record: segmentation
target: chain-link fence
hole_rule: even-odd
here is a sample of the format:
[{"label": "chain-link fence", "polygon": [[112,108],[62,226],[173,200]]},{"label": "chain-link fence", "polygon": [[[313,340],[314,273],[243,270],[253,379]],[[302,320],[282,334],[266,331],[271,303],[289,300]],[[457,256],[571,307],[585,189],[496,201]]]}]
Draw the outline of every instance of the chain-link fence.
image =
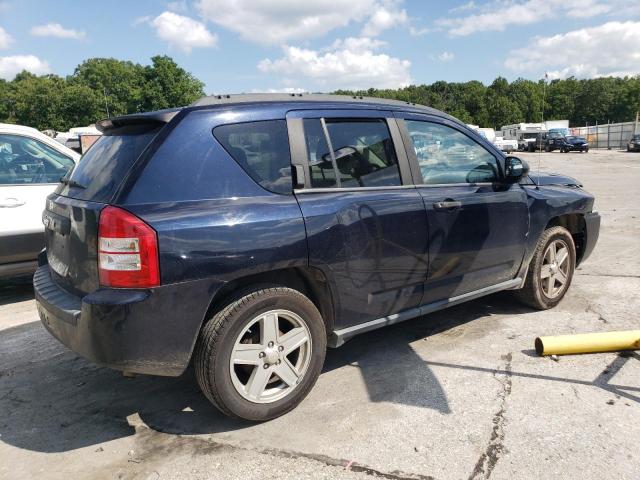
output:
[{"label": "chain-link fence", "polygon": [[629,122],[615,123],[581,127],[574,127],[570,128],[572,135],[585,137],[589,143],[589,148],[626,149],[627,143],[635,133],[640,134],[640,125],[633,121]]}]

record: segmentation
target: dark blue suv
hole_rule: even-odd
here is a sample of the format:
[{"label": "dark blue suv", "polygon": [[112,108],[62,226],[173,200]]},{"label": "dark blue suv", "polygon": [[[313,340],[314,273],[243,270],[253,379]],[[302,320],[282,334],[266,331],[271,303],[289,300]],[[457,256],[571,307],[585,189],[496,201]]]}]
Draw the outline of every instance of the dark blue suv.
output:
[{"label": "dark blue suv", "polygon": [[185,108],[111,118],[99,123],[104,134],[48,199],[43,216],[47,240],[34,281],[38,310],[44,326],[65,345],[93,362],[127,372],[179,376],[193,360],[199,385],[211,402],[228,415],[255,420],[271,419],[294,408],[309,392],[322,369],[326,347],[337,347],[357,334],[402,321],[501,290],[514,290],[525,303],[541,310],[555,306],[568,289],[575,267],[590,255],[599,234],[599,215],[592,210],[594,200],[573,178],[557,175],[532,175],[522,160],[506,156],[464,124],[437,110],[408,103],[356,97],[295,94],[206,97]]}]

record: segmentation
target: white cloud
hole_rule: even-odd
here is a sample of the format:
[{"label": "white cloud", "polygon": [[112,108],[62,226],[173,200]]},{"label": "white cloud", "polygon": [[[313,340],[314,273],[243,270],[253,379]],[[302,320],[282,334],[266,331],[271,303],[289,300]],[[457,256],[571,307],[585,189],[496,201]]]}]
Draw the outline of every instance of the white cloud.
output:
[{"label": "white cloud", "polygon": [[365,24],[360,35],[367,36],[377,36],[385,30],[401,25],[408,24],[409,18],[405,10],[398,7],[398,2],[387,2],[387,4],[378,5]]},{"label": "white cloud", "polygon": [[0,49],[7,49],[13,43],[13,39],[1,26],[0,28]]},{"label": "white cloud", "polygon": [[346,26],[352,21],[361,22],[367,19],[383,5],[375,0],[251,0],[198,0],[197,7],[205,19],[238,33],[244,39],[262,44],[278,45],[294,40],[307,39],[321,36],[334,29]]},{"label": "white cloud", "polygon": [[409,31],[410,35],[414,36],[415,37],[419,37],[431,32],[432,30],[428,28],[417,28],[419,27],[410,26]]},{"label": "white cloud", "polygon": [[506,68],[516,71],[538,71],[543,69],[548,71],[550,78],[562,78],[573,75],[577,77],[588,78],[604,76],[640,75],[640,21],[628,21],[626,22],[609,22],[599,26],[576,30],[548,37],[535,37],[528,46],[511,51],[505,63]]},{"label": "white cloud", "polygon": [[477,8],[477,6],[474,0],[471,0],[468,2],[460,5],[450,9],[448,13],[454,13],[472,10]]},{"label": "white cloud", "polygon": [[445,62],[452,61],[455,57],[456,56],[452,53],[447,51],[445,51],[441,53],[436,55],[430,55],[430,59]]},{"label": "white cloud", "polygon": [[12,56],[0,57],[0,77],[10,81],[19,73],[25,70],[37,75],[46,74],[51,72],[49,64],[45,61],[40,60],[39,58],[33,55],[18,55]]},{"label": "white cloud", "polygon": [[387,42],[380,40],[367,37],[349,37],[345,39],[336,39],[331,46],[322,49],[322,51],[348,50],[354,53],[364,52],[372,50],[377,50],[387,46]]},{"label": "white cloud", "polygon": [[80,40],[85,38],[86,34],[85,32],[72,29],[67,29],[58,23],[47,23],[49,24],[33,26],[30,30],[31,35],[45,37],[50,37]]},{"label": "white cloud", "polygon": [[383,88],[396,88],[410,84],[412,80],[409,71],[411,62],[376,52],[384,43],[366,38],[348,38],[335,42],[329,49],[314,50],[290,46],[283,47],[284,57],[275,60],[267,59],[261,61],[257,67],[263,72],[283,75],[284,83],[290,83],[292,77],[301,77],[311,84],[311,91],[327,91],[341,88],[350,89],[360,89],[372,87]]},{"label": "white cloud", "polygon": [[140,21],[147,21],[155,28],[157,36],[163,40],[167,41],[170,45],[188,53],[194,48],[214,47],[217,43],[217,35],[210,33],[203,23],[190,18],[167,11],[163,12],[163,13],[151,20],[144,18]]},{"label": "white cloud", "polygon": [[[451,36],[465,36],[480,32],[491,31],[502,31],[511,26],[518,26],[531,24],[547,20],[560,20],[564,17],[577,18],[587,18],[609,14],[623,15],[633,8],[628,0],[564,0],[560,2],[553,0],[493,0],[481,5],[471,2],[458,8],[457,15],[447,18],[441,18],[435,21],[437,26],[446,30]],[[458,14],[467,10],[478,10],[477,13],[462,16]]]}]

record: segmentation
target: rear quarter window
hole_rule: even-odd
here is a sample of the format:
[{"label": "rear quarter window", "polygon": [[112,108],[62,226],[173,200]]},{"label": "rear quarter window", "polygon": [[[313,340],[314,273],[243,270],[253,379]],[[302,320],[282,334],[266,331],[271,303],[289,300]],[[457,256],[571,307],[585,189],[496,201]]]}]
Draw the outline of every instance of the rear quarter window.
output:
[{"label": "rear quarter window", "polygon": [[252,179],[271,192],[285,194],[292,192],[292,184],[290,154],[286,123],[284,120],[262,121],[224,125],[217,127],[213,130],[214,135],[225,149]]},{"label": "rear quarter window", "polygon": [[221,125],[214,128],[218,113],[214,111],[192,111],[179,121],[157,149],[122,200],[126,204],[159,203],[185,201],[192,201],[262,195],[269,195],[269,191],[279,193],[291,193],[292,188],[290,158],[286,122],[282,120],[273,120]]}]

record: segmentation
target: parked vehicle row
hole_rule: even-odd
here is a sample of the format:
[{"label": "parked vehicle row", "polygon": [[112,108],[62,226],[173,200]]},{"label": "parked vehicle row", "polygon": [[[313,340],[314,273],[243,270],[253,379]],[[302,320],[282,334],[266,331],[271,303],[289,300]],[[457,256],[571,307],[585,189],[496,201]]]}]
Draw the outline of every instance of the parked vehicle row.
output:
[{"label": "parked vehicle row", "polygon": [[43,218],[46,229],[46,252],[40,256],[34,286],[39,316],[49,332],[74,351],[96,363],[128,372],[176,376],[193,360],[199,385],[209,400],[227,415],[253,420],[268,420],[290,411],[310,392],[322,368],[326,347],[338,347],[357,334],[419,316],[498,291],[513,289],[524,303],[540,310],[559,304],[570,285],[575,268],[589,256],[597,241],[600,217],[593,209],[594,199],[574,179],[560,175],[531,175],[524,160],[501,153],[494,145],[456,119],[438,110],[402,102],[358,97],[295,95],[208,96],[185,108],[111,118],[98,124],[103,133],[65,182],[48,197]]},{"label": "parked vehicle row", "polygon": [[573,151],[585,152],[585,153],[589,151],[589,145],[587,141],[584,137],[568,135],[566,136],[558,136],[546,139],[545,146],[545,151],[550,152],[556,150],[566,153]]}]

